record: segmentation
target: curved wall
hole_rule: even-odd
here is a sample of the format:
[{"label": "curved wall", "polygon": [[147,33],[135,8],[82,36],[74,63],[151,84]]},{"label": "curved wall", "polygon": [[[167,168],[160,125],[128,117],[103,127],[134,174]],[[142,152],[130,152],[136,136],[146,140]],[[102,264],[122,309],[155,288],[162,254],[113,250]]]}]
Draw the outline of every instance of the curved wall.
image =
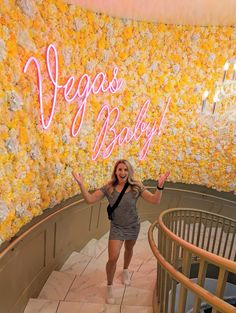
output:
[{"label": "curved wall", "polygon": [[[89,189],[97,188],[110,178],[114,161],[120,158],[128,158],[134,166],[137,180],[157,179],[159,172],[172,171],[168,181],[200,185],[226,192],[236,191],[235,174],[236,170],[235,149],[235,115],[226,113],[235,107],[235,93],[217,101],[215,115],[211,116],[216,83],[221,83],[224,74],[223,67],[226,61],[231,63],[226,75],[226,81],[233,77],[233,66],[236,56],[236,36],[235,27],[207,27],[167,25],[112,17],[82,9],[78,6],[69,5],[60,0],[41,1],[23,0],[3,0],[0,9],[0,201],[0,244],[12,237],[35,216],[42,214],[44,210],[78,194],[78,187],[71,174],[72,169],[82,172]],[[201,114],[203,91],[209,90],[205,115]]]},{"label": "curved wall", "polygon": [[[109,230],[109,224],[106,213],[107,201],[102,201],[92,206],[87,204],[75,197],[66,201],[52,210],[51,214],[46,213],[41,218],[41,222],[33,220],[27,230],[22,231],[17,237],[4,248],[0,254],[0,293],[1,313],[22,313],[30,297],[37,297],[51,271],[59,269],[68,257],[74,251],[78,251],[92,238],[99,238]],[[166,187],[160,205],[149,205],[140,198],[138,205],[141,221],[145,220],[154,221],[164,209],[176,207],[198,208],[224,215],[236,219],[236,200],[234,195],[230,193],[221,193],[203,188],[179,184],[172,184],[168,183]],[[156,187],[151,187],[151,180],[148,184],[151,190]]]}]

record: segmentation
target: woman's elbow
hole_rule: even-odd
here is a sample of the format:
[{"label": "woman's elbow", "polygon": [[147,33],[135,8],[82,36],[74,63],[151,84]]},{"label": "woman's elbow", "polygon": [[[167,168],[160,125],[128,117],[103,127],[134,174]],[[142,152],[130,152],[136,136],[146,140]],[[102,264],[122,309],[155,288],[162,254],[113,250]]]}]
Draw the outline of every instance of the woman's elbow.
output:
[{"label": "woman's elbow", "polygon": [[157,200],[156,198],[154,204],[160,204],[160,200],[161,200],[159,197]]},{"label": "woman's elbow", "polygon": [[85,202],[88,204],[93,204],[94,203],[93,199],[88,198],[84,198]]}]

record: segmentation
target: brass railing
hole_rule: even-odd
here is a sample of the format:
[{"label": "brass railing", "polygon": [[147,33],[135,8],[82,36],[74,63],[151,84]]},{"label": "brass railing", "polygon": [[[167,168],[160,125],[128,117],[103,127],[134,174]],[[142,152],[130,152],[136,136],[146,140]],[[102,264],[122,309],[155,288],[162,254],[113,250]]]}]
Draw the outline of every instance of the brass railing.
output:
[{"label": "brass railing", "polygon": [[[157,270],[156,311],[159,313],[195,313],[204,312],[203,306],[212,308],[212,313],[236,313],[236,308],[224,298],[225,290],[227,285],[233,286],[236,285],[236,221],[213,213],[192,209],[170,209],[161,213],[159,219],[150,227],[148,236],[150,245],[153,252],[157,259]],[[209,278],[214,282],[215,290],[207,290],[205,284]],[[153,233],[157,226],[158,234],[157,245],[154,239]]]}]

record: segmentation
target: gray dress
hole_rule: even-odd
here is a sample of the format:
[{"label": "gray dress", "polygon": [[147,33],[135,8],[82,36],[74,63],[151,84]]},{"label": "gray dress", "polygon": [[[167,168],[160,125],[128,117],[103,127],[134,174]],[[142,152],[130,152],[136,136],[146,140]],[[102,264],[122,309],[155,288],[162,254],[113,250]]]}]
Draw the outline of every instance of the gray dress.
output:
[{"label": "gray dress", "polygon": [[[109,239],[112,240],[136,240],[138,236],[140,229],[140,219],[138,215],[136,205],[138,198],[144,190],[144,186],[140,192],[137,196],[132,190],[125,192],[119,204],[112,214],[112,218],[110,226],[110,230]],[[119,192],[115,190],[110,194],[107,188],[107,184],[100,189],[104,194],[108,200],[111,206],[115,203],[119,195]]]}]

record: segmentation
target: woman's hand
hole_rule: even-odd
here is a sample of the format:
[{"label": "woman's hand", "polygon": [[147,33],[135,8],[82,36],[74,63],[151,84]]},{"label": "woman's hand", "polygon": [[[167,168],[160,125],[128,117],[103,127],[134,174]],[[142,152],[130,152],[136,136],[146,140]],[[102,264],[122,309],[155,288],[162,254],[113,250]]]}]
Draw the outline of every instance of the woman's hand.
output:
[{"label": "woman's hand", "polygon": [[157,181],[157,183],[158,187],[162,188],[166,180],[170,174],[170,172],[166,172],[165,174],[160,175]]},{"label": "woman's hand", "polygon": [[84,183],[83,182],[82,176],[74,171],[73,170],[72,174],[77,182],[80,186]]}]

